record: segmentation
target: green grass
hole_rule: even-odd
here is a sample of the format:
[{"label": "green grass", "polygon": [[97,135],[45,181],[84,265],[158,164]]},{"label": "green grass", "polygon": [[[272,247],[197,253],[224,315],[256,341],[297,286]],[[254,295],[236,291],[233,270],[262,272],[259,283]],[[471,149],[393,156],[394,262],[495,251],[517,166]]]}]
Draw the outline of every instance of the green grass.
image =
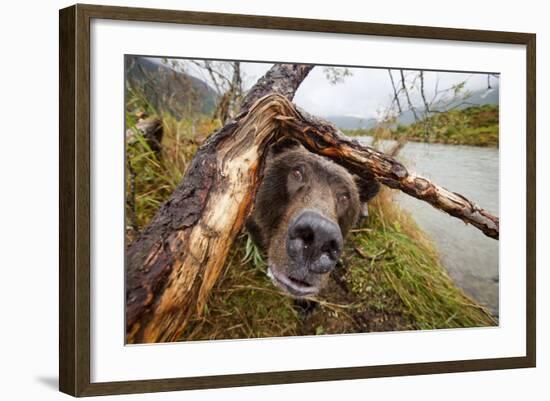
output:
[{"label": "green grass", "polygon": [[[161,204],[168,198],[182,178],[186,168],[199,146],[209,134],[216,130],[220,125],[218,121],[211,121],[207,116],[198,116],[193,119],[184,119],[177,121],[171,115],[165,114],[161,116],[164,133],[162,143],[162,149],[160,153],[153,152],[135,126],[137,121],[132,113],[126,113],[127,128],[133,131],[133,140],[126,142],[126,188],[127,200],[126,205],[127,227],[127,236],[130,241],[135,235],[132,226],[137,225],[137,229],[147,225]],[[135,216],[135,224],[132,220],[132,216]],[[131,196],[133,201],[127,202]]]},{"label": "green grass", "polygon": [[498,147],[499,141],[499,107],[494,105],[472,106],[461,110],[453,110],[441,113],[436,113],[424,120],[407,126],[400,125],[387,127],[378,127],[367,130],[349,130],[345,133],[352,136],[375,136],[385,139],[398,139],[402,138],[407,140],[434,143],[439,143],[488,147]]},{"label": "green grass", "polygon": [[[293,300],[279,291],[267,277],[264,257],[245,232],[239,235],[228,257],[222,275],[214,287],[202,314],[191,320],[182,336],[182,340],[195,340],[268,337],[341,333],[489,326],[497,324],[488,312],[458,289],[446,273],[433,244],[416,225],[413,219],[391,200],[391,191],[385,188],[370,207],[370,217],[350,233],[342,260],[326,290],[316,298],[320,305],[305,317],[295,308]],[[184,171],[201,142],[220,125],[206,116],[196,116],[178,121],[165,113],[162,117],[164,129],[161,154],[155,154],[138,134],[135,140],[127,144],[127,165],[132,171],[127,173],[127,195],[134,189],[135,202],[127,202],[127,241],[132,241],[137,234],[130,217],[134,215],[137,231],[145,227],[182,178]],[[126,117],[129,129],[134,129],[135,118],[129,110]]]},{"label": "green grass", "polygon": [[353,291],[368,307],[382,311],[386,308],[389,300],[395,311],[402,313],[412,329],[428,329],[482,326],[496,324],[490,314],[456,287],[440,262],[439,257],[432,242],[419,228],[410,215],[402,210],[391,199],[391,191],[385,189],[376,200],[371,208],[371,217],[368,225],[369,231],[353,235],[348,239],[355,247],[360,248],[363,255],[371,255],[371,259],[367,260],[357,252],[349,253],[345,260],[349,267],[346,277]]},{"label": "green grass", "polygon": [[266,274],[266,267],[262,257],[247,235],[243,233],[238,239],[228,258],[222,275],[211,292],[209,299],[201,316],[195,316],[187,327],[181,338],[183,340],[203,340],[272,337],[297,335],[300,324],[299,314],[294,307],[292,299],[281,294],[271,283]]},{"label": "green grass", "polygon": [[203,314],[193,319],[182,336],[182,340],[200,340],[332,334],[374,331],[389,331],[492,326],[498,324],[488,311],[467,296],[455,286],[443,267],[432,243],[418,228],[413,219],[390,200],[390,190],[385,190],[371,207],[370,219],[353,231],[348,239],[339,274],[341,279],[332,279],[327,290],[312,300],[319,301],[319,306],[306,317],[297,312],[292,300],[277,289],[266,276],[264,258],[245,233],[238,239],[228,260],[223,276],[213,289]]}]

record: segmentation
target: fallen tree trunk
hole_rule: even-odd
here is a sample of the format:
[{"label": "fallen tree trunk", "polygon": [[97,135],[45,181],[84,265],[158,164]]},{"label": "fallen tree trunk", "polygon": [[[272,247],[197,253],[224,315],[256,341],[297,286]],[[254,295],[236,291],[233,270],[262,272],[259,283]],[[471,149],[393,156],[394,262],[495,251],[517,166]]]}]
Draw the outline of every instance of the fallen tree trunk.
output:
[{"label": "fallen tree trunk", "polygon": [[[137,123],[135,127],[141,134],[146,143],[153,152],[157,154],[160,152],[162,139],[163,135],[163,130],[162,121],[157,117],[152,117],[148,118],[141,118]],[[136,141],[134,131],[128,129],[126,133],[126,140],[130,143]]]},{"label": "fallen tree trunk", "polygon": [[174,341],[178,339],[190,316],[203,308],[207,296],[219,275],[230,247],[248,215],[258,185],[264,147],[274,134],[275,116],[282,114],[271,104],[260,104],[247,115],[247,110],[260,97],[267,93],[276,92],[291,98],[302,81],[313,67],[308,65],[278,64],[271,68],[266,74],[251,90],[243,103],[243,112],[206,141],[197,152],[186,172],[184,178],[167,202],[163,204],[152,221],[126,251],[126,315],[127,343]]},{"label": "fallen tree trunk", "polygon": [[[277,117],[282,123],[280,129],[288,132],[311,151],[328,157],[345,167],[350,171],[366,178],[373,178],[391,188],[398,189],[414,197],[430,204],[434,207],[462,220],[466,223],[474,226],[493,239],[499,239],[499,218],[491,214],[463,196],[439,186],[427,179],[409,171],[405,166],[394,158],[373,148],[362,145],[340,133],[338,129],[331,124],[296,108],[289,103],[285,109],[288,114]],[[281,99],[281,103],[288,103]]]},{"label": "fallen tree trunk", "polygon": [[[190,316],[203,309],[207,296],[220,274],[230,247],[251,209],[254,197],[260,181],[265,147],[274,139],[287,135],[296,138],[312,151],[329,157],[358,175],[369,178],[373,177],[384,184],[401,190],[475,226],[491,237],[498,238],[498,219],[459,195],[444,189],[423,178],[410,173],[401,163],[379,151],[359,144],[345,137],[332,125],[298,110],[289,100],[301,81],[309,71],[299,69],[307,66],[287,65],[260,80],[244,103],[244,108],[250,110],[241,114],[212,137],[197,152],[182,182],[142,234],[128,249],[126,255],[126,307],[127,339],[128,343],[172,341],[178,340]],[[251,99],[266,94],[271,82],[277,82],[279,94],[266,95],[251,106]],[[273,76],[280,77],[273,81]]]}]

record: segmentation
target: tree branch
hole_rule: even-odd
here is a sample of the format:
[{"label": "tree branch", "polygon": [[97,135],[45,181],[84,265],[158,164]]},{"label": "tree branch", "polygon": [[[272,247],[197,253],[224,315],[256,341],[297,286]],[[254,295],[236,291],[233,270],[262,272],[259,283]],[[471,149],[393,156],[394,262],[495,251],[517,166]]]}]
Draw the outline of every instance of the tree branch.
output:
[{"label": "tree branch", "polygon": [[416,112],[416,110],[410,98],[408,90],[406,87],[406,84],[403,70],[401,68],[400,73],[402,90],[405,92],[406,97],[409,108],[412,112],[416,123],[417,122],[419,121],[419,118]]},{"label": "tree branch", "polygon": [[[385,185],[401,190],[475,226],[491,237],[498,238],[499,220],[464,197],[440,187],[426,179],[410,172],[400,163],[390,156],[345,137],[331,124],[297,109],[290,101],[295,91],[312,67],[296,65],[275,65],[256,85],[249,93],[243,104],[244,111],[214,135],[198,150],[181,183],[137,240],[126,251],[126,316],[127,342],[132,343],[174,341],[179,339],[190,317],[203,310],[208,294],[220,275],[230,248],[241,229],[252,207],[255,195],[261,181],[265,151],[270,142],[284,136],[291,136],[302,142],[309,150],[328,157],[362,177],[374,178]],[[257,95],[269,93],[257,101]]]},{"label": "tree branch", "polygon": [[398,93],[392,73],[391,69],[388,69],[388,71],[390,78],[394,94],[394,100],[396,103],[398,108],[399,114],[402,114],[402,109],[399,98]]},{"label": "tree branch", "polygon": [[373,148],[359,144],[357,141],[348,138],[329,122],[310,115],[288,104],[285,109],[289,114],[278,117],[291,135],[302,142],[310,151],[329,157],[352,172],[365,178],[374,178],[378,181],[394,189],[398,189],[439,209],[479,229],[486,235],[497,240],[499,236],[499,219],[463,196],[439,186],[431,181],[408,170],[403,164],[391,157]]},{"label": "tree branch", "polygon": [[427,102],[425,94],[424,85],[424,72],[422,71],[419,72],[420,80],[420,89],[421,97],[425,107],[426,114],[429,114],[430,112],[430,104]]},{"label": "tree branch", "polygon": [[273,66],[248,94],[243,103],[243,112],[213,135],[200,147],[187,170],[183,179],[168,201],[163,204],[151,222],[128,248],[126,252],[126,319],[127,339],[129,343],[172,341],[178,340],[189,318],[194,312],[202,310],[210,290],[218,278],[233,240],[241,229],[250,210],[259,183],[265,146],[275,133],[275,116],[282,114],[271,104],[259,103],[253,112],[245,113],[260,95],[274,91],[291,99],[299,85],[313,67],[305,65],[278,64]]}]

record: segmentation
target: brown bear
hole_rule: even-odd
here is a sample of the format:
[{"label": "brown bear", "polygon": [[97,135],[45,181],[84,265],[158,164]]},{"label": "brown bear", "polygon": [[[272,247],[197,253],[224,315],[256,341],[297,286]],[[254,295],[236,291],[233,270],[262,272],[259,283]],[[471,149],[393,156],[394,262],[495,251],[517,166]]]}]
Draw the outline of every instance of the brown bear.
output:
[{"label": "brown bear", "polygon": [[256,197],[254,210],[247,223],[247,228],[253,239],[268,256],[268,273],[274,284],[293,297],[302,298],[317,294],[325,286],[331,271],[335,266],[342,252],[346,235],[357,222],[364,204],[378,193],[379,185],[375,180],[367,181],[354,176],[344,168],[326,158],[308,151],[296,141],[286,139],[271,147],[267,157],[264,176]]}]

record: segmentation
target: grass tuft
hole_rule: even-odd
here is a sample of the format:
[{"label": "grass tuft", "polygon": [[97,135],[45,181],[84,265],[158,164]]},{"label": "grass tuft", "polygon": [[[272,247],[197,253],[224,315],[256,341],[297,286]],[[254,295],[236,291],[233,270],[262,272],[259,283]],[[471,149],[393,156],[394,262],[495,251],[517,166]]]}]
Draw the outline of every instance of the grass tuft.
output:
[{"label": "grass tuft", "polygon": [[[411,216],[403,211],[392,199],[392,191],[385,188],[370,206],[370,217],[350,233],[344,254],[325,291],[313,300],[319,305],[307,314],[298,308],[293,300],[279,291],[266,275],[265,258],[246,233],[240,235],[231,250],[221,277],[215,285],[201,316],[195,316],[188,325],[181,340],[202,340],[248,338],[382,331],[491,326],[498,324],[490,313],[456,287],[441,264],[435,246],[418,227]],[[161,153],[155,153],[135,128],[136,118],[129,110],[126,114],[127,128],[134,131],[134,139],[126,144],[127,166],[127,242],[131,242],[142,228],[148,224],[162,203],[166,201],[179,182],[198,147],[208,135],[219,127],[220,123],[203,116],[178,120],[167,114],[160,113],[164,130]]]}]

